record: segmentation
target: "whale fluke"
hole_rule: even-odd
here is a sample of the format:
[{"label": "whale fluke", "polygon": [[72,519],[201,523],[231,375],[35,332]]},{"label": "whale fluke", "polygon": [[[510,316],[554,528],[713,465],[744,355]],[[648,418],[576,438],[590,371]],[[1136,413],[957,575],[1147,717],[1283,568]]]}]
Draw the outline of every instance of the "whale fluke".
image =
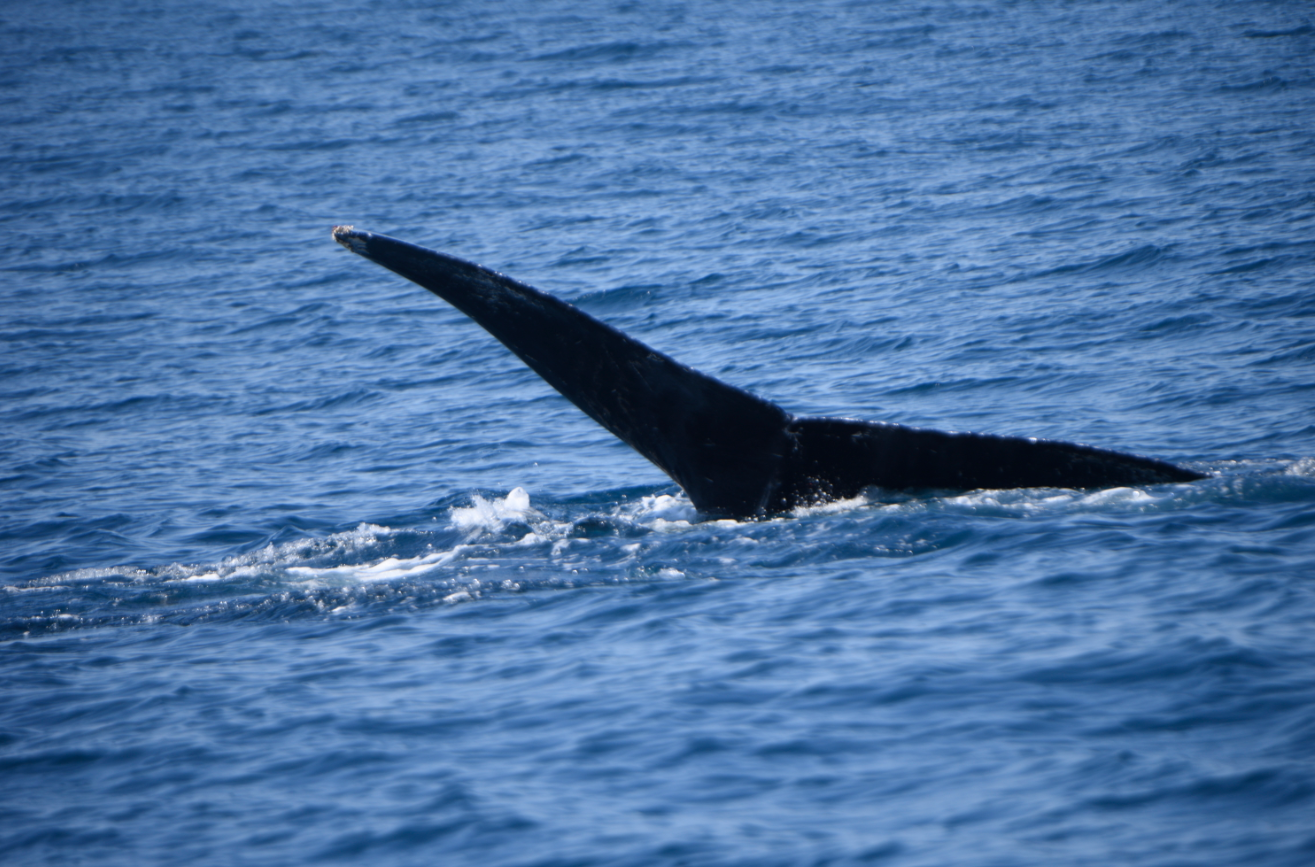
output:
[{"label": "whale fluke", "polygon": [[1193,481],[1204,475],[1157,460],[1065,442],[919,429],[892,424],[842,419],[794,417],[777,405],[683,365],[563,301],[487,268],[382,235],[341,226],[333,228],[333,239],[358,254],[426,288],[469,316],[584,412],[669,475],[704,514],[741,518],[763,517],[831,499],[853,497],[869,486],[898,490],[1056,487],[1091,488]]}]

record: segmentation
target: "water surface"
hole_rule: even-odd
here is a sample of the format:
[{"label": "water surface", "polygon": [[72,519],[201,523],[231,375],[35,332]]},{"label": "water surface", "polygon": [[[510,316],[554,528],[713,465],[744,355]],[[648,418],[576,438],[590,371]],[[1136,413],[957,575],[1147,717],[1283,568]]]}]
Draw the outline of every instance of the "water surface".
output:
[{"label": "water surface", "polygon": [[[0,266],[0,849],[7,864],[262,864],[727,865],[1308,864],[1315,849],[1315,422],[1315,22],[1300,3],[756,3],[316,4],[29,3],[0,11],[0,221],[8,240]],[[671,481],[557,395],[479,328],[423,290],[340,250],[328,234],[337,222],[393,235],[480,262],[565,298],[683,362],[803,413],[1068,440],[1151,455],[1212,474],[1201,483],[1093,492],[1038,490],[913,496],[879,493],[765,522],[702,521]]]}]

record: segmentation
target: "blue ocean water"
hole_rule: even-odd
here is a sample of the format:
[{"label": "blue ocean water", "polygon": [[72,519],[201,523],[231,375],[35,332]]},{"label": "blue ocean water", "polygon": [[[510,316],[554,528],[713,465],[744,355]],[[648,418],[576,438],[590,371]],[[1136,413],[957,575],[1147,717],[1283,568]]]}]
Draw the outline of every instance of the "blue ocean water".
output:
[{"label": "blue ocean water", "polygon": [[[1292,2],[552,3],[62,2],[0,6],[0,418],[0,853],[5,864],[958,865],[1308,865],[1315,849],[1315,13]],[[702,521],[670,481],[560,397],[478,327],[428,293],[338,248],[328,233],[337,222],[392,235],[486,264],[563,298],[689,364],[797,412],[1075,441],[1151,455],[1211,473],[1204,483],[1104,491],[978,491],[944,498],[880,493],[763,522]]]}]

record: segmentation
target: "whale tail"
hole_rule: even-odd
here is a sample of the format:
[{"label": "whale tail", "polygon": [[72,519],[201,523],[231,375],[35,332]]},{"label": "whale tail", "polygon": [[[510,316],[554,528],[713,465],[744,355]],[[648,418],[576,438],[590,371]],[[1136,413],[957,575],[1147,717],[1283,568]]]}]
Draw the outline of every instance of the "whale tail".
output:
[{"label": "whale tail", "polygon": [[702,513],[740,518],[765,516],[831,498],[854,496],[865,487],[955,489],[1029,487],[1094,487],[1193,481],[1204,476],[1161,461],[1061,442],[935,431],[841,419],[795,418],[777,405],[683,365],[563,301],[489,269],[392,238],[347,227],[335,227],[333,237],[350,250],[426,288],[469,316],[584,412],[669,475]]}]

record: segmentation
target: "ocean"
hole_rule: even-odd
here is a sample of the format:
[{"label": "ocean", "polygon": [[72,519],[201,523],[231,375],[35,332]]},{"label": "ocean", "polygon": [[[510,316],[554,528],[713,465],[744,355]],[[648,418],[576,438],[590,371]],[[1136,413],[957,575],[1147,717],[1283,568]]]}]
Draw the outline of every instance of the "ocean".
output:
[{"label": "ocean", "polygon": [[[692,865],[1309,865],[1315,858],[1315,22],[1309,5],[1289,2],[593,2],[53,2],[0,5],[0,599],[0,859],[6,864]],[[594,423],[453,307],[332,242],[333,225],[352,224],[481,263],[562,298],[682,362],[798,413],[1079,442],[1168,460],[1210,475],[1202,482],[1109,490],[879,491],[761,521],[709,520],[658,470]]]}]

